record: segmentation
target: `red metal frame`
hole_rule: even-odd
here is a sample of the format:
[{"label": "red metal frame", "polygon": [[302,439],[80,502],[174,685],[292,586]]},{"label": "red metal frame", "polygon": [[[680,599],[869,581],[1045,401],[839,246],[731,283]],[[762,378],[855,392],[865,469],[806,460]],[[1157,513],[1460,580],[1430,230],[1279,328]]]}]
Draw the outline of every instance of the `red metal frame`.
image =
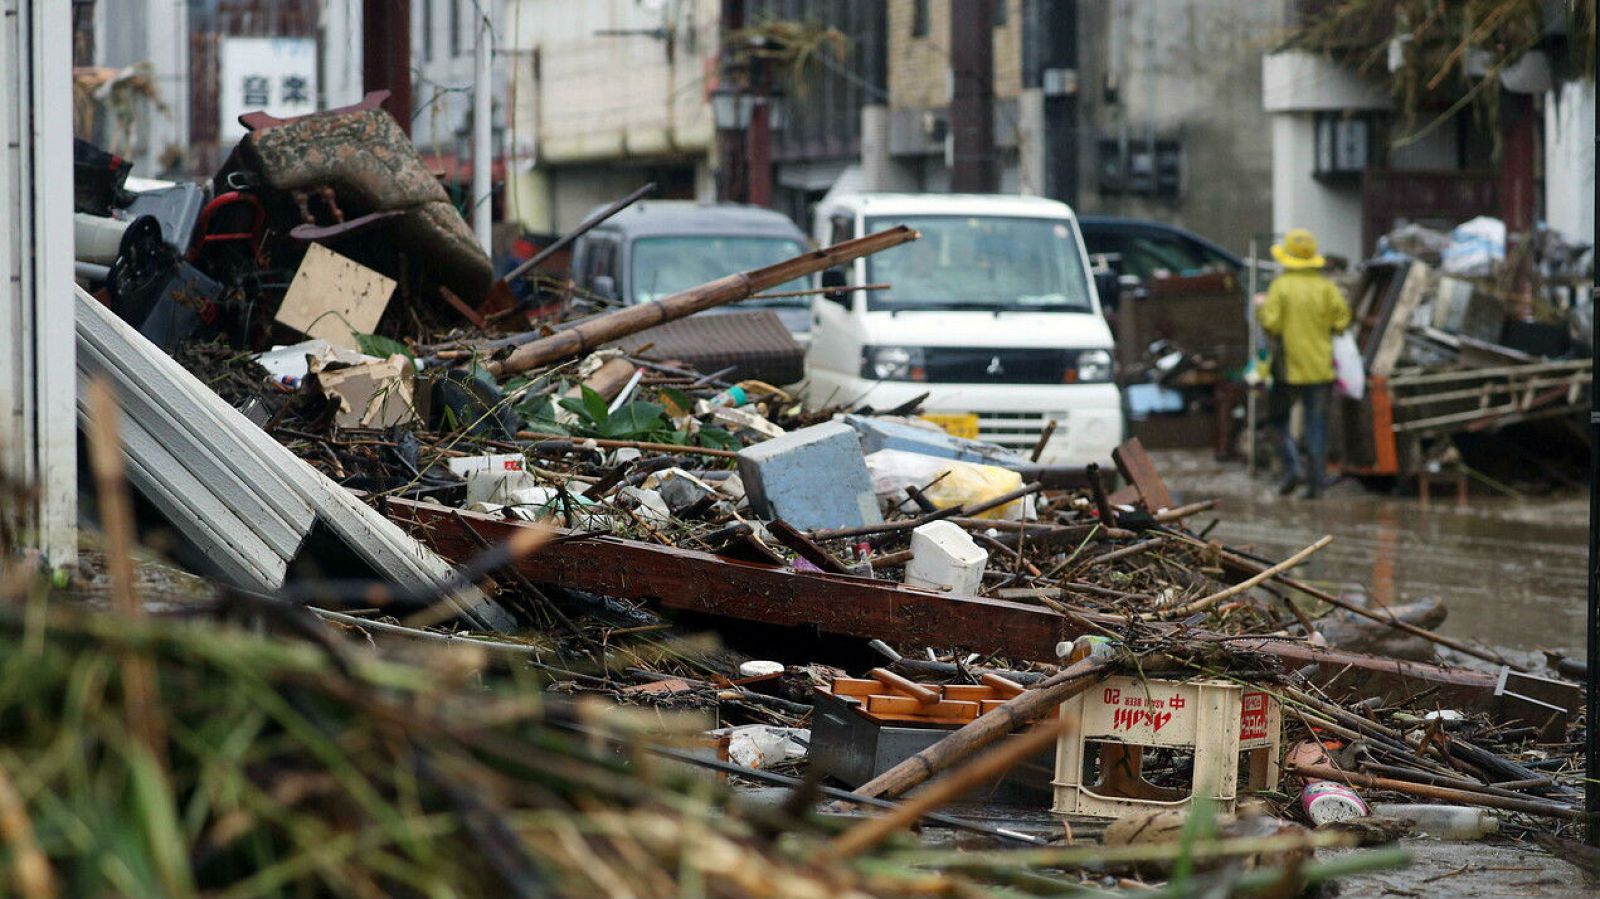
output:
[{"label": "red metal frame", "polygon": [[[258,255],[265,231],[266,213],[258,198],[253,195],[237,191],[231,191],[219,195],[204,207],[200,214],[196,229],[197,236],[189,249],[187,260],[192,263],[197,260],[204,248],[215,243],[249,241],[253,255]],[[219,212],[237,204],[247,204],[252,210],[252,224],[249,232],[235,232],[209,233],[211,218]]]}]

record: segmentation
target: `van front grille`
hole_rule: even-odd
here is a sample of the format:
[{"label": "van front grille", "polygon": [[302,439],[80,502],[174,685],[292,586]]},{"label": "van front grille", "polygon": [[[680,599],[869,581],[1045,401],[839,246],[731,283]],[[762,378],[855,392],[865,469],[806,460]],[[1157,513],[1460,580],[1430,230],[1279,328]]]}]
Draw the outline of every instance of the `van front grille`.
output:
[{"label": "van front grille", "polygon": [[1067,352],[1054,349],[972,348],[925,348],[925,367],[928,383],[953,383],[1062,384],[1069,360]]}]

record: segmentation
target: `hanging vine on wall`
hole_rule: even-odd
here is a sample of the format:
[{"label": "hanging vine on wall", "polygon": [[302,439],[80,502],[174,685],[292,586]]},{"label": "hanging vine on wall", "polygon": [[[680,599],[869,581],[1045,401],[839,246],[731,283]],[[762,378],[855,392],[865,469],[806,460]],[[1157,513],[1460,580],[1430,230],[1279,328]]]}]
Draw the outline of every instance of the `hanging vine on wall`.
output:
[{"label": "hanging vine on wall", "polygon": [[1393,145],[1398,147],[1420,140],[1470,105],[1481,126],[1498,139],[1501,76],[1516,67],[1530,50],[1554,51],[1563,64],[1555,71],[1587,78],[1593,70],[1596,27],[1596,0],[1566,0],[1559,14],[1566,20],[1550,21],[1545,0],[1338,0],[1291,34],[1284,46],[1333,56],[1365,73],[1387,73],[1402,127]]},{"label": "hanging vine on wall", "polygon": [[729,46],[743,48],[749,59],[764,62],[781,77],[792,96],[805,97],[808,85],[818,80],[825,69],[836,70],[849,52],[851,42],[848,36],[837,28],[812,22],[777,18],[765,18],[748,27],[729,33]]}]

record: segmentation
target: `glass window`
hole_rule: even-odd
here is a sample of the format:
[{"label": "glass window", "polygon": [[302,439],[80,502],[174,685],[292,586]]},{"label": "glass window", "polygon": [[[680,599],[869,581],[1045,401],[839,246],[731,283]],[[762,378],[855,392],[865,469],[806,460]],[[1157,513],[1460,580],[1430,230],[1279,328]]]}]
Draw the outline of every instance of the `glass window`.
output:
[{"label": "glass window", "polygon": [[452,57],[459,57],[462,53],[462,13],[460,0],[451,0],[449,13],[450,17],[449,29],[450,51]]},{"label": "glass window", "polygon": [[1009,309],[1017,311],[1091,311],[1090,290],[1074,226],[1069,221],[1038,218],[980,216],[914,216],[872,219],[865,230],[867,234],[903,223],[921,232],[921,239],[867,257],[868,282],[891,284],[890,288],[869,293],[869,309]]},{"label": "glass window", "polygon": [[[696,235],[642,238],[634,242],[632,254],[631,301],[635,303],[652,302],[674,293],[743,271],[765,267],[801,254],[805,249],[798,241],[781,238]],[[763,301],[741,301],[743,307],[809,307],[809,295]],[[809,286],[807,278],[788,282],[767,292],[803,291]]]},{"label": "glass window", "polygon": [[929,0],[914,0],[911,33],[911,37],[927,37],[930,32],[930,19]]},{"label": "glass window", "polygon": [[1114,267],[1122,274],[1133,274],[1144,280],[1157,277],[1190,276],[1214,272],[1234,271],[1236,266],[1224,256],[1196,242],[1179,236],[1131,235],[1114,235],[1096,242],[1094,252],[1116,254],[1119,258]]}]

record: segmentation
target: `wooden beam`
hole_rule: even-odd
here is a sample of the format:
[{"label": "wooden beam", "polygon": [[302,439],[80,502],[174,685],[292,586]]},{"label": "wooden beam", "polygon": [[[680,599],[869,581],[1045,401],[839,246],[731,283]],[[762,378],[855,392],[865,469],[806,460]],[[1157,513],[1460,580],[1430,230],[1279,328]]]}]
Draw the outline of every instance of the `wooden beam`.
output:
[{"label": "wooden beam", "polygon": [[[653,601],[670,608],[768,624],[813,627],[825,633],[1000,654],[1015,659],[1054,661],[1056,643],[1082,635],[1091,623],[1119,631],[1123,619],[1095,613],[1078,613],[1075,620],[1038,606],[979,597],[938,594],[867,578],[802,572],[783,567],[736,561],[708,553],[567,531],[539,553],[521,558],[516,569],[531,582],[582,590],[625,599]],[[1294,641],[1268,638],[1236,639],[1189,629],[1185,640],[1226,642],[1231,648],[1276,656],[1291,670],[1315,663],[1329,676],[1340,673],[1339,683],[1404,696],[1435,685],[1454,702],[1488,707],[1495,701],[1495,674],[1321,648]],[[389,518],[445,557],[460,562],[477,554],[482,547],[460,526],[464,523],[486,541],[498,543],[529,524],[391,497],[385,507]]]},{"label": "wooden beam", "polygon": [[1136,489],[1143,500],[1148,511],[1153,514],[1173,506],[1173,500],[1167,486],[1138,438],[1133,437],[1112,451],[1113,459],[1122,476]]},{"label": "wooden beam", "polygon": [[[532,582],[584,590],[615,597],[659,602],[665,607],[775,625],[814,627],[828,633],[917,645],[947,646],[1020,658],[1051,660],[1058,641],[1081,635],[1083,627],[1043,607],[977,597],[944,595],[868,578],[801,572],[788,568],[735,561],[704,552],[567,532],[543,551],[520,559],[516,569]],[[444,556],[460,563],[481,549],[456,523],[458,519],[487,541],[500,542],[525,524],[408,500],[388,499],[386,509],[392,520]],[[1085,618],[1114,626],[1114,618],[1085,614]]]}]

